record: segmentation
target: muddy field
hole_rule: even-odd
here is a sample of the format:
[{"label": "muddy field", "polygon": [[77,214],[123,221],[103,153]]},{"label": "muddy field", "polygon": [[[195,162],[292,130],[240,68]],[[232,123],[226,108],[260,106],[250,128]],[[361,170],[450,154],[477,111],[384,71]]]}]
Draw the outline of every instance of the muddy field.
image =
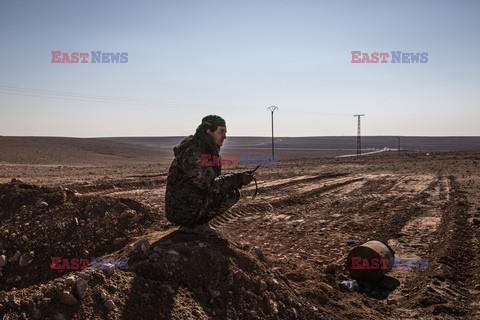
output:
[{"label": "muddy field", "polygon": [[[152,157],[116,159],[95,158],[95,162],[71,163],[49,161],[31,164],[3,161],[0,167],[0,319],[436,319],[480,319],[480,152],[381,155],[358,158],[331,158],[280,160],[280,166],[258,169],[258,196],[252,200],[254,185],[242,189],[243,198],[227,213],[213,221],[220,237],[208,238],[184,234],[164,218],[164,191],[170,154],[156,160]],[[379,284],[352,290],[340,284],[350,278],[344,269],[349,238],[361,243],[375,238],[388,243],[400,258],[428,259],[428,268],[424,270],[391,270]],[[109,272],[96,269],[60,270],[52,269],[52,257],[88,259],[99,257],[115,259],[128,258],[128,269]]]}]

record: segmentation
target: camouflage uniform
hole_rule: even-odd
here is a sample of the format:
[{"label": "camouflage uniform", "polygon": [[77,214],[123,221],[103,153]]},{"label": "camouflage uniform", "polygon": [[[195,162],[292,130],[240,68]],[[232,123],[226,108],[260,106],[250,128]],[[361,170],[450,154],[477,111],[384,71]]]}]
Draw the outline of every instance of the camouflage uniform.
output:
[{"label": "camouflage uniform", "polygon": [[214,217],[223,213],[235,204],[240,198],[239,188],[242,186],[241,173],[221,175],[221,166],[202,166],[202,154],[208,154],[218,157],[220,148],[214,144],[211,136],[202,131],[198,131],[195,135],[184,139],[181,144],[173,149],[175,157],[171,164],[167,180],[165,199],[165,210],[167,219],[177,225],[190,226],[207,222]]}]

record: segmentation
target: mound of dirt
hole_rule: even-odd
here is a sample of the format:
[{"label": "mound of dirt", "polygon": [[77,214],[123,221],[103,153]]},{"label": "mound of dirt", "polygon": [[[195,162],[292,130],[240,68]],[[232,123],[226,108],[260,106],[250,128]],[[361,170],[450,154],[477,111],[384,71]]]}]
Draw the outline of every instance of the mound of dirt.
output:
[{"label": "mound of dirt", "polygon": [[36,284],[45,283],[70,270],[51,270],[52,257],[59,257],[70,260],[76,258],[89,260],[120,249],[135,238],[145,234],[146,230],[167,228],[164,218],[150,207],[129,199],[94,196],[85,196],[63,187],[51,188],[25,184],[18,180],[14,182],[0,185],[0,255],[5,256],[5,265],[0,267],[0,286],[5,289],[22,288]]},{"label": "mound of dirt", "polygon": [[75,271],[44,284],[0,293],[0,312],[8,315],[9,319],[45,318],[58,319],[90,319],[94,318],[117,319],[323,319],[323,315],[317,308],[303,301],[289,285],[287,280],[273,270],[269,270],[254,254],[234,247],[221,238],[205,238],[201,239],[176,231],[151,244],[146,239],[115,253],[128,258],[128,271],[116,270],[111,274],[95,269]]}]

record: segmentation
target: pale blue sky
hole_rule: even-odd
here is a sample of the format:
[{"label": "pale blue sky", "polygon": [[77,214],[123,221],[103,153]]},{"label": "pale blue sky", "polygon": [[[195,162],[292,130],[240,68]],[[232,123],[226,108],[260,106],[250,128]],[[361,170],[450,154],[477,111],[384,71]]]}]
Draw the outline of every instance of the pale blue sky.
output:
[{"label": "pale blue sky", "polygon": [[[280,108],[275,114],[275,133],[281,136],[356,135],[356,119],[351,115],[362,113],[362,134],[370,135],[480,135],[480,64],[478,56],[480,44],[480,2],[476,1],[245,1],[89,1],[0,1],[0,135],[40,135],[86,137],[103,136],[166,136],[191,134],[205,114],[219,114],[227,120],[228,135],[270,135],[270,115],[266,108],[273,104]],[[51,50],[66,52],[128,52],[128,64],[51,64]],[[351,52],[355,50],[366,52],[428,52],[428,64],[351,64]]]}]

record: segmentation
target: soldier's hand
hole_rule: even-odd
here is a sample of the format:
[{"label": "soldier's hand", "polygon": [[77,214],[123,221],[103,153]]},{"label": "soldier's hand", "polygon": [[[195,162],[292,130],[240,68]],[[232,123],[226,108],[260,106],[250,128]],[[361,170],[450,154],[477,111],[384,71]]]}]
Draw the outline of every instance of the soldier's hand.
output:
[{"label": "soldier's hand", "polygon": [[247,185],[252,182],[254,177],[253,174],[247,173],[242,173],[241,180],[242,178],[242,183],[243,185]]}]

